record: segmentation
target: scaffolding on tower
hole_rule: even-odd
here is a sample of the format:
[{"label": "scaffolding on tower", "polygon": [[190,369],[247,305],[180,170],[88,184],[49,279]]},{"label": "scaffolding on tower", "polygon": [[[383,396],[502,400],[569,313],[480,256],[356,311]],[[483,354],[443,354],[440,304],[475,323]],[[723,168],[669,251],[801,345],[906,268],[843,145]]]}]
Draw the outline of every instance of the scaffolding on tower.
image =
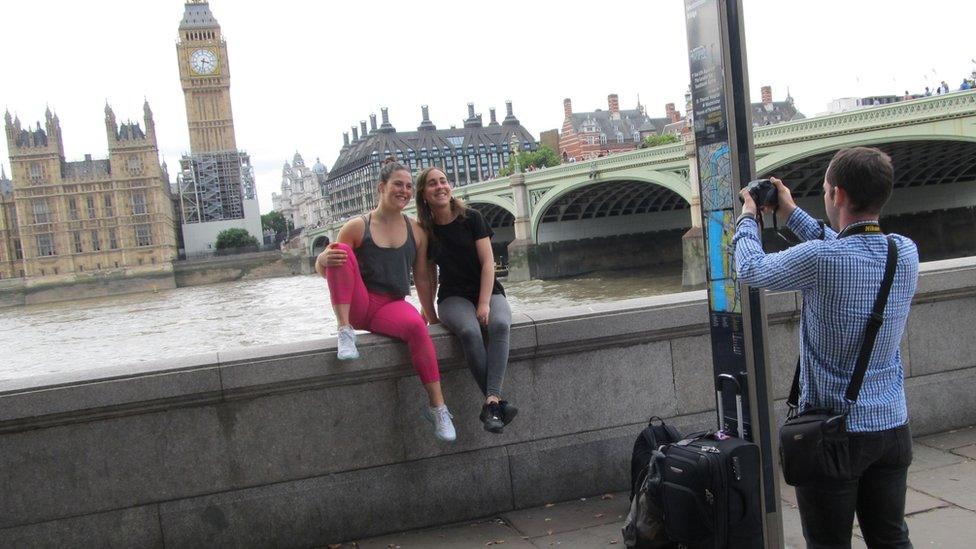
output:
[{"label": "scaffolding on tower", "polygon": [[243,200],[255,200],[254,172],[247,153],[240,151],[198,154],[181,157],[181,170],[178,181],[183,224],[197,223],[245,218]]}]

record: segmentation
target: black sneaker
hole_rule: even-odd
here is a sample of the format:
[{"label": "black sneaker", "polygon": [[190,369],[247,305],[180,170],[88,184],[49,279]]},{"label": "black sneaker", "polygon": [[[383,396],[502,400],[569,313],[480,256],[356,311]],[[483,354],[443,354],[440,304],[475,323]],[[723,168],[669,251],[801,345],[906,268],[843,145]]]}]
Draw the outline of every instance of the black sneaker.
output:
[{"label": "black sneaker", "polygon": [[500,404],[493,402],[484,405],[480,416],[483,422],[485,430],[494,433],[501,433],[504,427],[505,423],[503,422]]},{"label": "black sneaker", "polygon": [[499,402],[501,410],[501,415],[504,425],[508,425],[517,415],[519,410],[516,406],[509,403],[508,401],[503,400]]}]

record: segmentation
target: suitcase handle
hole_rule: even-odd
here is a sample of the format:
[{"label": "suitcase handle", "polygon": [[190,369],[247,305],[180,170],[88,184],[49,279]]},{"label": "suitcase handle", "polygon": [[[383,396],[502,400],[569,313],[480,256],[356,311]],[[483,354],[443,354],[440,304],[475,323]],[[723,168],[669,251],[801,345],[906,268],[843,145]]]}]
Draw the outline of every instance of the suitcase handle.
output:
[{"label": "suitcase handle", "polygon": [[718,375],[716,379],[716,399],[718,422],[718,426],[720,430],[724,430],[723,397],[723,393],[722,388],[725,382],[731,382],[735,388],[737,423],[737,434],[740,439],[744,439],[744,424],[741,385],[736,377],[731,374],[724,373]]}]

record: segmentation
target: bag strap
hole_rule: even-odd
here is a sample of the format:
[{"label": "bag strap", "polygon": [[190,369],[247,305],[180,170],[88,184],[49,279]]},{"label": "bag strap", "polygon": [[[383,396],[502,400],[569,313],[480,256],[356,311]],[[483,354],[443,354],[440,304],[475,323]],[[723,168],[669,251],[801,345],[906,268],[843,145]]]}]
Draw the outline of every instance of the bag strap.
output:
[{"label": "bag strap", "polygon": [[893,282],[898,254],[897,247],[892,237],[888,235],[887,240],[888,247],[885,271],[881,286],[875,300],[874,306],[866,327],[864,338],[859,352],[856,366],[844,397],[852,404],[857,400],[877,335],[883,323],[883,314]]},{"label": "bag strap", "polygon": [[[851,403],[855,402],[858,397],[877,335],[883,323],[883,315],[893,282],[897,262],[898,252],[896,244],[891,236],[887,236],[887,254],[884,275],[869,318],[852,377],[845,394],[845,398]],[[789,417],[794,417],[798,408],[799,390],[800,357],[798,356],[792,384],[787,403],[790,410]]]}]

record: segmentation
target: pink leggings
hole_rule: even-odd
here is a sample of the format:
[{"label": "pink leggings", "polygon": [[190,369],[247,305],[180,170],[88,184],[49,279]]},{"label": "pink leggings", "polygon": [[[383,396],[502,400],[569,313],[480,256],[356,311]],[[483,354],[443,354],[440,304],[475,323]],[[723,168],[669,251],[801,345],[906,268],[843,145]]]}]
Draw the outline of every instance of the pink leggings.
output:
[{"label": "pink leggings", "polygon": [[350,304],[350,323],[354,328],[397,338],[407,342],[413,365],[423,383],[427,384],[440,381],[439,370],[434,347],[426,324],[416,309],[402,298],[368,291],[362,279],[356,257],[352,249],[346,244],[338,243],[335,248],[345,251],[347,255],[347,262],[339,267],[326,267],[326,276],[333,304]]}]

